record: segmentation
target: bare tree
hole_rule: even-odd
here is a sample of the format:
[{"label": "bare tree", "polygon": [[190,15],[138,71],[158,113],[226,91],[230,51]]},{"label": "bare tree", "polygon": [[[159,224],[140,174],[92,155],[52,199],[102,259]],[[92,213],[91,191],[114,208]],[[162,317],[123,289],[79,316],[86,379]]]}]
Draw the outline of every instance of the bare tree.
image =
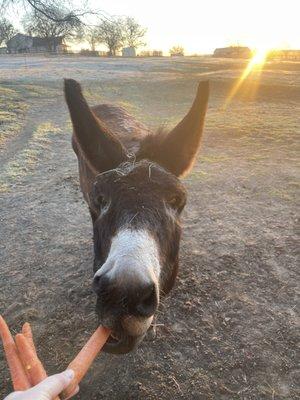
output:
[{"label": "bare tree", "polygon": [[[83,1],[81,8],[77,8],[72,4],[72,0],[0,0],[0,11],[2,14],[10,7],[20,7],[24,8],[29,11],[33,11],[37,13],[54,22],[66,22],[71,23],[81,21],[79,22],[84,23],[83,19],[87,16],[92,15],[100,15],[105,16],[105,13],[103,11],[92,9],[88,6],[88,0]],[[59,16],[56,12],[52,11],[56,9],[61,9],[62,11]]]},{"label": "bare tree", "polygon": [[134,18],[130,17],[126,17],[124,20],[123,24],[124,38],[124,43],[128,46],[130,47],[137,48],[141,46],[145,46],[145,41],[144,43],[142,39],[143,39],[146,33],[147,29],[138,24],[138,23]]},{"label": "bare tree", "polygon": [[87,27],[85,30],[84,35],[81,39],[85,39],[89,44],[92,51],[96,51],[95,50],[96,45],[100,42],[99,36],[99,32],[97,27]]},{"label": "bare tree", "polygon": [[0,47],[4,41],[4,43],[7,43],[17,32],[11,23],[5,18],[1,18],[0,21]]},{"label": "bare tree", "polygon": [[76,38],[78,35],[78,33],[81,29],[81,21],[77,18],[69,20],[65,20],[61,17],[65,14],[65,10],[61,8],[55,8],[54,5],[51,9],[51,14],[55,17],[55,21],[37,12],[33,11],[25,16],[23,20],[23,25],[26,32],[31,35],[36,35],[43,38],[47,39],[48,46],[50,51],[55,51],[57,43],[55,38],[59,37],[65,39]]},{"label": "bare tree", "polygon": [[98,39],[99,43],[103,43],[108,47],[110,56],[115,56],[117,51],[122,47],[124,41],[123,24],[123,20],[119,18],[118,19],[106,20],[102,21],[98,28]]}]

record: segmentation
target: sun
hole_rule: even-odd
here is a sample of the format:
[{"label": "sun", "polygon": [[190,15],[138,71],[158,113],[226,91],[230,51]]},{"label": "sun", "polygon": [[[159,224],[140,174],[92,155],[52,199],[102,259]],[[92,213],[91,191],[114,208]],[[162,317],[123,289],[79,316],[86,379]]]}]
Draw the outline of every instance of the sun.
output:
[{"label": "sun", "polygon": [[227,98],[223,107],[225,109],[239,90],[242,84],[249,75],[254,71],[258,73],[260,73],[266,61],[268,53],[272,50],[268,47],[262,47],[260,48],[256,48],[253,52],[253,54],[247,65],[236,84],[234,85]]},{"label": "sun", "polygon": [[253,67],[261,65],[265,63],[268,53],[271,50],[268,48],[258,48],[254,50],[253,55],[248,65],[249,68],[249,66]]}]

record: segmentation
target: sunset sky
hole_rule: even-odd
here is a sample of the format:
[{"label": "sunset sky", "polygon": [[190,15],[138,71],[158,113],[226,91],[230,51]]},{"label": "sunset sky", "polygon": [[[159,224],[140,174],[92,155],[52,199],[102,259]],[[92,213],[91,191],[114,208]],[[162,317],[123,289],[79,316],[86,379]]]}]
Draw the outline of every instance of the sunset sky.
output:
[{"label": "sunset sky", "polygon": [[160,0],[142,1],[138,0],[91,0],[110,14],[121,14],[134,16],[143,25],[148,27],[147,39],[149,48],[155,48],[167,51],[174,44],[182,44],[189,53],[200,52],[211,52],[214,48],[237,43],[255,47],[287,47],[300,48],[300,0],[209,0],[205,1],[197,0],[172,1]]},{"label": "sunset sky", "polygon": [[183,45],[187,54],[200,53],[211,53],[215,48],[235,44],[245,45],[255,48],[300,48],[300,25],[299,21],[300,9],[300,0],[209,0],[205,1],[197,0],[174,1],[166,0],[152,0],[148,1],[134,0],[90,0],[91,6],[103,10],[108,14],[121,16],[126,15],[135,17],[139,23],[148,28],[146,40],[147,44],[146,49],[160,49],[166,53],[175,44]]}]

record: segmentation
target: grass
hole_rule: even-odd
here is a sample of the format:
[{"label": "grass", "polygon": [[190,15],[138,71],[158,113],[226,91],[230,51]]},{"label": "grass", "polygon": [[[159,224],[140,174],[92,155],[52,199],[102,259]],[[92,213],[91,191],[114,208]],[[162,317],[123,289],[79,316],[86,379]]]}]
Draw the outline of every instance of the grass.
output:
[{"label": "grass", "polygon": [[4,143],[10,138],[18,134],[22,127],[24,119],[25,112],[27,108],[27,105],[25,101],[18,91],[14,89],[8,88],[4,85],[0,85],[0,149],[4,147]]},{"label": "grass", "polygon": [[61,129],[48,122],[46,122],[38,126],[37,130],[33,134],[29,142],[28,147],[19,152],[14,158],[6,164],[0,175],[0,192],[7,192],[24,177],[31,173],[38,162],[41,155],[51,142],[52,136],[60,133]]},{"label": "grass", "polygon": [[209,173],[205,171],[201,170],[194,169],[186,176],[185,180],[207,180],[209,177]]},{"label": "grass", "polygon": [[15,86],[8,84],[0,84],[0,149],[4,149],[7,141],[19,134],[24,124],[25,113],[28,109],[28,103],[26,100],[30,98],[49,98],[57,96],[58,88],[31,84],[19,84]]},{"label": "grass", "polygon": [[289,200],[289,201],[293,200],[296,196],[296,194],[291,192],[290,194],[287,190],[281,189],[273,189],[269,192],[272,197],[276,197],[285,200]]},{"label": "grass", "polygon": [[27,96],[34,97],[32,98],[37,98],[44,97],[49,98],[57,95],[59,88],[46,86],[44,85],[42,86],[34,84],[20,84],[19,86],[18,84],[18,89],[25,92]]},{"label": "grass", "polygon": [[206,156],[200,155],[199,160],[203,162],[210,163],[222,163],[226,161],[230,160],[230,158],[229,156],[221,155],[208,155]]},{"label": "grass", "polygon": [[248,156],[247,159],[249,161],[255,161],[253,162],[261,161],[266,159],[266,155],[258,154],[252,154]]}]

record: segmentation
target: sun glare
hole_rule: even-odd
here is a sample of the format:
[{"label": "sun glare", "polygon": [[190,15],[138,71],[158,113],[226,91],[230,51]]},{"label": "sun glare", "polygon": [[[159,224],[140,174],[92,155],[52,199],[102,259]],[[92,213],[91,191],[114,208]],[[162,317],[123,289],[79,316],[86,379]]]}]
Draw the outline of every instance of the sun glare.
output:
[{"label": "sun glare", "polygon": [[268,53],[269,49],[263,48],[259,49],[256,49],[254,52],[253,56],[250,61],[249,66],[251,63],[251,68],[255,67],[253,66],[264,64],[265,61]]},{"label": "sun glare", "polygon": [[225,101],[224,108],[225,109],[231,101],[238,91],[245,80],[249,75],[251,73],[254,71],[258,73],[260,73],[265,62],[269,51],[271,50],[267,48],[259,48],[254,51],[252,57],[249,61],[246,67],[241,76],[237,82],[233,87]]}]

